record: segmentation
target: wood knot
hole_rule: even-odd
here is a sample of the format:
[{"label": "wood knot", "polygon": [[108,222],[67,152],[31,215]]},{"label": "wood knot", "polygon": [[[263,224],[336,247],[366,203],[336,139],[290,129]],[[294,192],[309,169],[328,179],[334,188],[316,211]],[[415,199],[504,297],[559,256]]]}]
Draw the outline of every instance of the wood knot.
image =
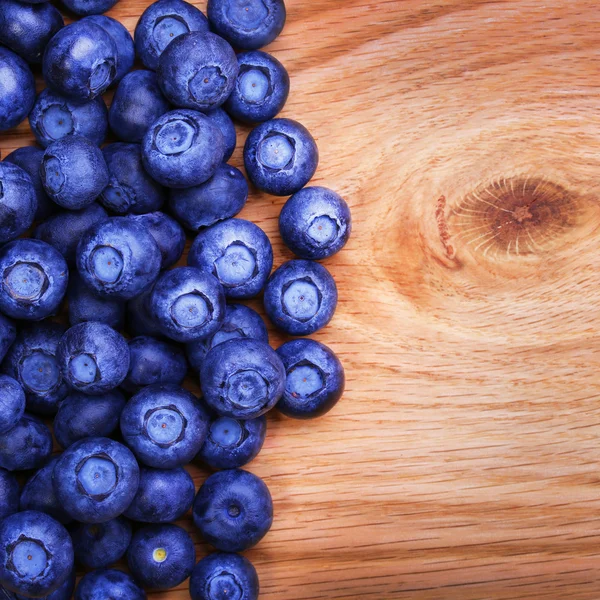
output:
[{"label": "wood knot", "polygon": [[583,208],[583,201],[579,195],[558,184],[541,177],[516,177],[512,178],[502,178],[482,186],[465,196],[458,206],[451,211],[448,220],[448,235],[445,246],[452,240],[457,244],[468,246],[471,251],[489,258],[507,259],[540,254],[550,251],[564,242],[564,238],[579,223]]}]

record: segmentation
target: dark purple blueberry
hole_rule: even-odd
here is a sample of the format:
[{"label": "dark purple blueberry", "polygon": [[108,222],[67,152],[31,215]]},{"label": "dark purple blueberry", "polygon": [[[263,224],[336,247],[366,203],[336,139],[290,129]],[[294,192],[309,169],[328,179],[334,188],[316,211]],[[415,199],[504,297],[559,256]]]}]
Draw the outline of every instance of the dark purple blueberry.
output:
[{"label": "dark purple blueberry", "polygon": [[43,59],[43,74],[47,84],[58,92],[75,100],[83,101],[92,99],[104,93],[116,77],[118,57],[117,47],[112,37],[100,26],[89,21],[82,20],[68,25],[60,30],[50,41],[46,47]]},{"label": "dark purple blueberry", "polygon": [[140,471],[140,481],[138,491],[131,504],[125,512],[125,516],[137,522],[154,523],[168,523],[179,519],[190,509],[193,503],[195,494],[195,488],[193,480],[187,471],[181,467],[170,469],[156,469],[141,466]]},{"label": "dark purple blueberry", "polygon": [[59,342],[57,353],[57,359],[64,379],[71,388],[92,395],[98,395],[103,394],[119,386],[125,378],[128,372],[130,359],[129,348],[125,339],[117,332],[107,325],[92,321],[78,324],[68,329]]},{"label": "dark purple blueberry", "polygon": [[93,292],[76,272],[71,273],[67,294],[69,317],[69,324],[73,326],[83,322],[96,321],[108,325],[114,329],[119,330],[123,328],[125,320],[125,303],[121,301],[98,296]]},{"label": "dark purple blueberry", "polygon": [[205,557],[199,561],[193,570],[190,581],[190,595],[192,600],[228,600],[234,598],[238,600],[258,600],[259,594],[259,583],[258,576],[254,567],[248,559],[238,554],[230,553],[215,552]]},{"label": "dark purple blueberry", "polygon": [[80,581],[75,592],[74,600],[146,600],[147,596],[130,575],[115,569],[99,569],[86,574]]},{"label": "dark purple blueberry", "polygon": [[225,150],[224,161],[228,161],[231,157],[236,147],[237,139],[237,134],[234,123],[226,112],[221,108],[216,108],[205,113],[208,118],[218,127],[222,134],[225,142]]},{"label": "dark purple blueberry", "polygon": [[0,272],[3,283],[0,293],[0,310],[9,317],[31,321],[38,321],[56,313],[65,295],[68,282],[68,267],[63,257],[55,248],[44,242],[32,239],[17,239],[3,246],[0,250]]},{"label": "dark purple blueberry", "polygon": [[172,524],[147,525],[138,530],[133,537],[127,553],[127,559],[130,570],[136,580],[146,588],[158,590],[168,590],[180,584],[189,577],[195,564],[195,550],[194,543],[188,533],[180,527]]},{"label": "dark purple blueberry", "polygon": [[69,514],[78,521],[85,523],[101,523],[116,518],[126,510],[136,494],[139,482],[139,468],[134,456],[125,446],[107,438],[98,437],[84,439],[71,445],[60,457],[54,469],[53,483],[58,499]]},{"label": "dark purple blueberry", "polygon": [[178,342],[188,342],[207,337],[215,333],[221,325],[225,315],[225,296],[223,288],[217,279],[210,274],[192,267],[178,267],[162,274],[157,281],[150,296],[150,310],[161,332],[168,337]]},{"label": "dark purple blueberry", "polygon": [[240,420],[227,417],[216,417],[211,423],[207,438],[197,457],[210,467],[217,470],[239,468],[253,460],[259,453],[264,443],[267,427],[266,417],[264,415],[255,419],[247,420]]},{"label": "dark purple blueberry", "polygon": [[170,44],[160,57],[157,72],[159,84],[166,98],[175,106],[203,111],[211,110],[219,107],[226,101],[234,87],[239,68],[235,53],[227,41],[213,33],[197,31],[179,37]]},{"label": "dark purple blueberry", "polygon": [[6,375],[0,375],[0,435],[4,434],[17,425],[24,413],[26,400],[24,391],[18,381],[11,377]]},{"label": "dark purple blueberry", "polygon": [[196,237],[190,249],[188,257],[188,264],[213,275],[223,286],[227,299],[246,299],[255,296],[262,291],[271,271],[273,263],[273,253],[270,241],[262,229],[252,222],[241,219],[228,219],[201,231]]},{"label": "dark purple blueberry", "polygon": [[25,412],[23,416],[12,429],[0,436],[0,467],[10,471],[20,471],[40,468],[49,460],[52,450],[52,434],[46,425],[38,418]]},{"label": "dark purple blueberry", "polygon": [[[25,170],[13,163],[4,161],[0,163],[0,244],[13,240],[25,232],[32,225],[38,205],[36,191],[31,178]],[[0,69],[0,86],[2,73]]]},{"label": "dark purple blueberry", "polygon": [[64,449],[82,439],[90,437],[107,437],[113,434],[119,427],[120,416],[126,401],[122,393],[116,389],[101,395],[91,396],[75,391],[71,392],[62,402],[54,420],[54,433],[57,443]]},{"label": "dark purple blueberry", "polygon": [[50,322],[43,322],[34,324],[21,330],[6,356],[2,369],[6,374],[17,380],[24,390],[26,397],[27,410],[40,415],[55,415],[59,405],[68,393],[68,387],[62,376],[56,354],[59,342],[66,330],[65,326]]},{"label": "dark purple blueberry", "polygon": [[244,176],[238,169],[223,162],[212,177],[200,185],[184,189],[172,189],[169,193],[169,206],[171,211],[184,226],[192,231],[196,231],[237,215],[245,205],[248,197],[248,185]]},{"label": "dark purple blueberry", "polygon": [[208,16],[212,29],[218,34],[229,41],[234,47],[243,50],[254,50],[265,46],[273,41],[282,32],[286,18],[286,11],[284,0],[209,0],[207,10]]},{"label": "dark purple blueberry", "polygon": [[169,383],[181,385],[187,373],[188,365],[183,349],[178,345],[147,336],[140,336],[129,341],[130,357],[130,367],[126,378],[122,384],[123,389],[131,393],[135,393],[146,386],[158,383]]},{"label": "dark purple blueberry", "polygon": [[130,522],[121,516],[102,523],[80,523],[71,534],[74,548],[75,558],[80,564],[89,569],[98,569],[107,567],[122,558],[125,554],[132,538],[132,528]]},{"label": "dark purple blueberry", "polygon": [[279,400],[283,394],[285,383],[285,370],[280,358],[267,343],[247,338],[239,338],[229,340],[212,348],[205,357],[200,374],[201,387],[205,402],[220,415],[238,419],[254,419],[269,411]]},{"label": "dark purple blueberry", "polygon": [[231,94],[225,104],[225,108],[232,118],[245,123],[257,123],[267,121],[276,117],[283,108],[289,95],[290,83],[288,74],[284,66],[273,56],[261,51],[252,51],[238,54],[239,73],[234,87]]},{"label": "dark purple blueberry", "polygon": [[305,127],[293,120],[277,118],[263,123],[254,129],[247,138],[244,150],[244,159],[246,171],[250,180],[258,189],[277,196],[285,196],[295,193],[305,186],[313,176],[317,168],[319,157],[316,142]]},{"label": "dark purple blueberry", "polygon": [[14,475],[8,471],[0,467],[0,522],[6,517],[19,511],[20,495],[19,485]]},{"label": "dark purple blueberry", "polygon": [[210,418],[206,410],[193,394],[177,385],[171,384],[155,384],[144,388],[129,400],[121,414],[121,431],[124,441],[133,451],[140,463],[155,468],[168,469],[184,465],[191,461],[200,449],[207,435]]},{"label": "dark purple blueberry", "polygon": [[267,486],[259,477],[240,469],[217,471],[204,482],[197,495],[193,507],[193,520],[205,541],[219,550],[226,552],[241,552],[257,545],[270,529],[273,521],[273,503]]},{"label": "dark purple blueberry", "polygon": [[289,249],[300,258],[318,260],[328,258],[342,249],[350,236],[352,226],[350,209],[344,199],[336,193],[326,188],[317,186],[304,188],[288,199],[281,211],[279,219],[279,228],[282,239]]},{"label": "dark purple blueberry", "polygon": [[88,286],[98,295],[117,300],[129,300],[142,292],[155,281],[159,273],[161,262],[161,253],[153,237],[146,227],[132,219],[125,217],[113,217],[90,227],[81,238],[77,250],[77,266],[79,273]]},{"label": "dark purple blueberry", "polygon": [[47,596],[60,587],[72,573],[74,559],[71,539],[65,527],[46,514],[35,511],[24,511],[10,516],[0,522],[0,585],[13,592],[30,597]]},{"label": "dark purple blueberry", "polygon": [[306,260],[290,260],[279,267],[271,276],[266,285],[264,297],[264,304],[266,312],[274,325],[289,334],[298,336],[311,334],[328,324],[334,315],[337,304],[337,288],[333,278],[327,269],[318,263]]},{"label": "dark purple blueberry", "polygon": [[62,0],[65,7],[79,16],[92,15],[99,15],[111,9],[119,0]]},{"label": "dark purple blueberry", "polygon": [[27,63],[18,55],[5,48],[0,47],[0,132],[5,131],[17,126],[26,118],[34,104],[36,94],[34,77]]}]

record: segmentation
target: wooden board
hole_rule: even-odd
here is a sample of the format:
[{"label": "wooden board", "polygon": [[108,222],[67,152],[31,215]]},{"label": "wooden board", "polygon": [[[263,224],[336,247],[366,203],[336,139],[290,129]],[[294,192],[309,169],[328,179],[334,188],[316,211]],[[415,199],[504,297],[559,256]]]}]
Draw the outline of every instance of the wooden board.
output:
[{"label": "wooden board", "polygon": [[[332,413],[318,422],[300,423],[273,415],[265,449],[249,468],[268,481],[277,510],[273,531],[249,556],[259,569],[264,600],[368,599],[455,600],[546,599],[597,600],[600,593],[600,383],[599,372],[600,266],[600,10],[593,0],[436,0],[287,0],[289,19],[283,35],[269,49],[289,68],[292,94],[283,114],[303,122],[318,140],[322,158],[315,182],[339,190],[352,206],[355,232],[346,250],[326,263],[339,285],[340,305],[331,325],[315,336],[340,354],[349,377],[345,397]],[[241,215],[262,225],[273,241],[277,264],[291,257],[277,235],[277,217],[284,200],[254,193]],[[123,0],[110,13],[132,29],[147,0]],[[25,125],[0,139],[2,154],[32,140]],[[187,599],[186,584],[167,594],[150,594],[153,600]],[[272,331],[274,346],[285,339]],[[206,474],[194,469],[198,485]],[[241,165],[241,146],[232,162]],[[208,550],[198,542],[198,557]]]}]

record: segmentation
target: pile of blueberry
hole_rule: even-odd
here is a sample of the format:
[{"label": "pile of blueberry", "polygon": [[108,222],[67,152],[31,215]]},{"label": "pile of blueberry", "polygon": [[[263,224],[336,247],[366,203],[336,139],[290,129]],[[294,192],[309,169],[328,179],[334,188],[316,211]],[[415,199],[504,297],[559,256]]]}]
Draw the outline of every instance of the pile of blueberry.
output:
[{"label": "pile of blueberry", "polygon": [[[340,398],[344,387],[344,370],[334,352],[307,337],[288,341],[275,351],[269,346],[266,326],[257,312],[238,302],[264,293],[264,309],[274,325],[291,336],[306,336],[326,326],[336,309],[337,289],[330,272],[318,262],[341,250],[350,235],[351,219],[347,204],[337,193],[322,187],[305,187],[317,170],[318,149],[310,133],[294,120],[276,118],[289,96],[289,76],[279,60],[260,50],[282,31],[286,15],[283,0],[208,0],[208,17],[184,0],[158,0],[139,18],[134,40],[120,23],[103,15],[117,0],[61,0],[67,9],[83,18],[66,27],[58,10],[46,0],[0,0],[0,132],[16,126],[27,117],[40,147],[20,147],[0,164],[0,598],[36,598],[94,600],[146,598],[143,588],[166,590],[189,580],[193,600],[256,600],[259,586],[255,568],[239,553],[257,544],[271,528],[274,505],[262,479],[240,468],[258,455],[266,436],[266,413],[273,408],[290,417],[306,419],[326,414]],[[243,149],[246,172],[255,188],[287,199],[279,219],[281,238],[299,259],[287,261],[272,273],[273,251],[267,235],[253,222],[236,218],[249,196],[245,175],[227,163],[237,143],[233,119],[254,126]],[[191,510],[201,537],[218,551],[196,563],[194,543],[186,531],[173,523]],[[184,466],[195,459],[215,470],[198,491]],[[181,387],[190,367],[199,374],[202,400]],[[30,65],[40,64],[47,87],[37,97]],[[186,245],[186,230],[194,235],[186,266],[176,266]],[[109,567],[126,555],[131,575]],[[117,87],[109,110],[101,96],[112,84]],[[88,570],[75,591],[75,562]],[[121,141],[101,147],[109,129]],[[67,312],[70,327],[51,317]],[[54,454],[49,418],[60,453]],[[137,56],[146,68],[131,71]],[[31,238],[22,237],[35,224]]]}]

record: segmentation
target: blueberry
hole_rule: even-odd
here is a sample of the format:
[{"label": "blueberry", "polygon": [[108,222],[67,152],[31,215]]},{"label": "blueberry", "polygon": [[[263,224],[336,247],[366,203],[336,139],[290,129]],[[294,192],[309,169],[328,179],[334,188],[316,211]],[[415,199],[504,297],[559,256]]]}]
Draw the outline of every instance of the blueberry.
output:
[{"label": "blueberry", "polygon": [[130,575],[114,569],[100,569],[86,574],[81,580],[78,585],[75,592],[74,600],[106,600],[110,598],[112,600],[146,600],[147,596]]},{"label": "blueberry", "polygon": [[[70,574],[60,586],[53,592],[48,595],[44,595],[40,600],[71,600],[74,592],[76,580],[76,569],[73,568]],[[4,588],[0,586],[0,597],[5,600],[29,600],[30,596],[26,596],[9,592]]]},{"label": "blueberry", "polygon": [[242,304],[231,304],[226,307],[225,318],[219,330],[210,337],[189,343],[186,347],[187,356],[191,366],[199,372],[206,355],[211,348],[230,339],[237,338],[253,338],[268,343],[268,334],[263,319],[252,309]]},{"label": "blueberry", "polygon": [[223,163],[217,169],[213,176],[205,182],[199,185],[185,189],[170,190],[169,197],[169,208],[178,220],[187,228],[193,231],[198,231],[202,228],[213,225],[218,222],[232,217],[239,213],[246,203],[248,196],[248,185],[244,176],[238,169],[230,165]]},{"label": "blueberry", "polygon": [[37,203],[37,208],[34,219],[37,221],[46,219],[58,209],[57,205],[53,203],[46,193],[43,186],[40,175],[40,167],[44,153],[41,149],[31,146],[28,146],[17,149],[5,157],[4,161],[16,165],[25,171],[30,177],[33,185]]},{"label": "blueberry", "polygon": [[0,250],[0,272],[3,282],[0,292],[0,310],[9,317],[26,320],[39,320],[56,313],[65,294],[68,281],[68,267],[62,255],[50,245],[38,240],[28,239],[18,239],[3,246]]},{"label": "blueberry", "polygon": [[206,411],[193,394],[174,384],[155,384],[144,388],[129,400],[121,414],[121,431],[125,442],[132,450],[140,462],[147,466],[165,469],[181,466],[190,462],[200,449],[206,437],[210,419]]},{"label": "blueberry", "polygon": [[182,517],[192,506],[195,494],[195,488],[191,476],[181,467],[170,469],[156,469],[141,467],[140,472],[140,482],[137,494],[128,508],[125,512],[125,516],[137,522],[158,523],[165,523],[174,521]]},{"label": "blueberry", "polygon": [[54,415],[57,411],[60,404],[68,392],[68,388],[61,375],[59,364],[56,356],[59,341],[66,330],[64,326],[49,322],[34,324],[21,330],[10,349],[2,366],[3,371],[8,375],[18,381],[25,393],[27,410],[42,415]]},{"label": "blueberry", "polygon": [[87,285],[76,272],[71,274],[67,294],[69,317],[69,324],[73,326],[83,322],[96,321],[107,325],[117,330],[122,329],[125,319],[125,304],[121,301],[104,298],[97,296]]},{"label": "blueberry", "polygon": [[140,294],[127,303],[127,325],[129,333],[134,336],[151,336],[159,338],[163,336],[157,325],[156,320],[153,315],[150,306],[151,293],[153,288],[149,287]]},{"label": "blueberry", "polygon": [[265,288],[264,301],[265,311],[273,323],[279,328],[288,334],[297,336],[311,334],[328,324],[334,314],[337,303],[337,288],[333,278],[326,268],[316,262],[304,260],[290,260],[279,267],[271,276]]},{"label": "blueberry", "polygon": [[62,0],[65,7],[80,16],[91,15],[98,15],[107,11],[115,5],[119,0]]},{"label": "blueberry", "polygon": [[52,38],[46,47],[43,58],[43,74],[47,84],[58,92],[75,100],[90,100],[104,93],[116,77],[118,57],[117,47],[113,39],[102,27],[89,21],[78,21],[63,28]]},{"label": "blueberry", "polygon": [[145,526],[137,531],[134,536],[127,552],[127,559],[130,570],[134,577],[145,587],[158,590],[167,590],[180,584],[189,577],[195,564],[195,547],[190,535],[181,527],[170,524]]},{"label": "blueberry", "polygon": [[188,366],[184,351],[177,345],[145,336],[140,336],[129,341],[130,357],[130,365],[128,374],[122,385],[123,389],[132,393],[136,393],[143,387],[157,383],[165,383],[182,384],[187,372]]},{"label": "blueberry", "polygon": [[1,408],[0,415],[0,435],[5,433],[17,425],[23,415],[25,408],[26,398],[23,389],[16,379],[6,375],[0,375],[0,404]]},{"label": "blueberry", "polygon": [[81,209],[93,203],[109,182],[109,176],[108,169],[101,150],[89,140],[82,136],[69,135],[47,146],[40,169],[41,178],[46,192],[54,202],[65,208],[73,210]]},{"label": "blueberry", "polygon": [[226,110],[233,118],[246,123],[254,123],[267,121],[274,118],[283,108],[288,97],[290,86],[289,76],[284,66],[274,57],[262,51],[250,51],[238,55],[239,73],[234,87],[225,105]]},{"label": "blueberry", "polygon": [[247,138],[244,150],[244,159],[246,171],[252,183],[259,189],[274,195],[281,196],[293,194],[305,186],[315,173],[318,163],[318,148],[308,130],[299,123],[289,119],[274,119],[257,126]]},{"label": "blueberry", "polygon": [[132,528],[130,522],[121,516],[102,523],[96,523],[92,524],[80,523],[72,533],[73,546],[76,560],[85,567],[92,569],[104,568],[122,558],[125,554],[132,538]]},{"label": "blueberry", "polygon": [[208,31],[208,21],[202,12],[192,5],[181,0],[159,0],[149,6],[141,16],[135,30],[134,36],[137,55],[147,68],[154,70],[158,67],[159,59],[164,50],[178,37],[193,31]]},{"label": "blueberry", "polygon": [[286,369],[286,388],[283,395],[276,408],[286,416],[303,419],[315,418],[323,415],[330,411],[340,399],[344,390],[345,382],[344,369],[340,361],[333,351],[325,345],[310,339],[298,339],[287,342],[278,348],[277,352],[283,362]]},{"label": "blueberry", "polygon": [[0,313],[0,363],[1,363],[16,337],[16,327],[12,321]]},{"label": "blueberry", "polygon": [[188,257],[188,264],[215,276],[224,287],[226,298],[246,299],[257,295],[263,288],[270,274],[273,262],[273,253],[269,239],[260,227],[249,221],[238,219],[229,219],[214,225],[198,234],[191,247]]},{"label": "blueberry", "polygon": [[201,487],[194,502],[193,511],[193,519],[205,541],[224,552],[240,552],[255,546],[268,533],[273,521],[273,506],[271,496],[266,485],[259,477],[240,469],[218,471],[210,476]]},{"label": "blueberry", "polygon": [[282,32],[286,18],[286,12],[284,0],[209,0],[207,10],[210,23],[213,30],[231,43],[234,47],[245,50],[254,50],[262,47],[272,42]]},{"label": "blueberry", "polygon": [[162,95],[155,72],[143,70],[137,70],[126,75],[119,83],[109,110],[109,123],[114,134],[124,142],[140,143],[149,127],[161,116],[170,110],[169,102]]},{"label": "blueberry", "polygon": [[128,213],[141,214],[157,210],[162,207],[166,195],[164,189],[143,169],[141,154],[141,148],[139,144],[116,143],[105,146],[102,151],[108,168],[110,178],[108,184],[101,193],[100,202],[109,210],[118,214],[124,214]]},{"label": "blueberry", "polygon": [[154,179],[165,186],[173,188],[185,188],[198,185],[212,177],[223,160],[225,148],[223,137],[220,131],[213,121],[200,112],[189,110],[175,110],[162,115],[147,131],[142,142],[142,157],[144,166]]},{"label": "blueberry", "polygon": [[221,108],[216,108],[206,112],[206,116],[218,127],[222,134],[225,142],[225,150],[224,161],[228,161],[231,157],[236,147],[237,137],[235,126],[227,113]]},{"label": "blueberry", "polygon": [[266,434],[267,424],[266,418],[264,415],[255,419],[247,420],[240,420],[227,417],[217,417],[211,423],[208,436],[197,457],[210,467],[217,470],[222,469],[232,469],[242,467],[254,459],[258,454],[263,446]]},{"label": "blueberry", "polygon": [[76,251],[79,240],[90,227],[109,218],[103,207],[96,203],[90,205],[78,211],[64,210],[52,216],[38,225],[34,231],[34,237],[48,243],[61,253],[69,264],[74,264],[76,257]]},{"label": "blueberry", "polygon": [[225,315],[225,296],[223,288],[217,279],[211,275],[193,267],[178,267],[161,275],[154,287],[150,299],[150,310],[156,320],[156,324],[163,334],[176,341],[188,342],[209,336],[216,332],[220,327]]},{"label": "blueberry", "polygon": [[48,3],[36,5],[26,4],[17,0],[4,0],[0,5],[0,42],[15,52],[30,63],[41,63],[43,52],[49,40],[65,25],[62,16],[54,6]]},{"label": "blueberry", "polygon": [[30,597],[38,597],[50,594],[60,586],[70,575],[73,568],[73,549],[71,539],[66,529],[52,517],[38,511],[25,511],[9,516],[0,523],[0,584],[9,590]]},{"label": "blueberry", "polygon": [[280,213],[279,224],[280,233],[284,242],[292,252],[301,258],[318,260],[330,257],[344,247],[351,233],[351,214],[348,206],[344,199],[336,193],[326,188],[317,186],[304,188],[289,198]]},{"label": "blueberry", "polygon": [[104,394],[96,396],[89,396],[79,392],[73,392],[67,396],[61,404],[54,420],[54,433],[56,440],[61,447],[65,448],[82,439],[90,437],[108,437],[119,428],[120,415],[125,405],[125,398],[119,390],[113,390]]},{"label": "blueberry", "polygon": [[176,106],[205,111],[219,107],[225,102],[234,87],[239,68],[234,51],[226,41],[213,33],[197,31],[179,37],[170,44],[160,57],[157,73],[159,84],[166,98]]},{"label": "blueberry", "polygon": [[193,570],[190,580],[190,595],[192,600],[258,600],[259,594],[259,582],[257,573],[251,562],[243,556],[233,553],[226,553],[216,552],[205,557],[199,561]]},{"label": "blueberry", "polygon": [[76,520],[85,523],[101,523],[116,518],[126,510],[136,493],[139,482],[139,469],[135,458],[128,448],[108,438],[98,437],[83,439],[71,445],[60,457],[54,469],[53,485],[59,500],[67,512]]},{"label": "blueberry", "polygon": [[108,112],[104,100],[100,97],[85,101],[75,101],[46,88],[39,95],[29,116],[29,123],[32,131],[38,142],[42,147],[46,148],[51,144],[69,135],[81,136],[90,140],[93,144],[100,146],[104,141],[108,127]]},{"label": "blueberry", "polygon": [[35,189],[31,178],[25,170],[10,162],[0,162],[0,244],[15,239],[26,231],[33,222],[37,207],[37,198]]},{"label": "blueberry", "polygon": [[19,511],[20,494],[19,485],[13,474],[2,468],[0,468],[0,522],[6,517]]},{"label": "blueberry", "polygon": [[59,502],[55,493],[52,481],[53,473],[58,457],[52,457],[49,462],[35,473],[26,483],[21,493],[20,500],[20,506],[21,510],[33,510],[45,513],[63,524],[71,523],[72,519]]},{"label": "blueberry", "polygon": [[0,47],[0,132],[16,127],[25,119],[31,110],[35,101],[35,81],[32,73],[26,62],[18,55],[5,48]]},{"label": "blueberry", "polygon": [[130,360],[129,349],[126,341],[120,334],[107,325],[96,322],[84,322],[69,328],[61,339],[58,346],[57,357],[63,377],[69,386],[79,391],[92,395],[104,394],[120,385],[127,375]]},{"label": "blueberry", "polygon": [[204,399],[208,405],[220,415],[240,419],[251,419],[256,418],[270,410],[279,400],[284,390],[285,382],[285,370],[281,360],[276,353],[267,343],[247,338],[240,338],[229,340],[212,348],[206,356],[202,366],[200,378]]},{"label": "blueberry", "polygon": [[114,217],[90,227],[81,238],[77,250],[77,268],[84,281],[97,295],[117,300],[128,300],[138,295],[156,279],[159,273],[161,262],[160,250],[151,234],[144,226],[133,220],[126,217]]},{"label": "blueberry", "polygon": [[12,429],[0,436],[0,467],[12,471],[19,471],[39,468],[48,461],[52,451],[52,435],[47,426],[39,419],[25,412],[23,416]]},{"label": "blueberry", "polygon": [[[117,51],[117,68],[115,77],[112,83],[113,85],[117,83],[130,71],[134,64],[135,58],[135,49],[133,39],[131,35],[122,23],[110,17],[102,15],[87,16],[82,21],[94,23],[104,29],[114,41]],[[89,3],[89,0],[74,0],[79,3]],[[114,5],[116,0],[112,0]],[[106,2],[111,0],[104,0]]]},{"label": "blueberry", "polygon": [[186,238],[185,233],[180,224],[171,217],[160,211],[139,215],[133,215],[130,217],[146,227],[149,232],[152,236],[157,244],[161,253],[161,269],[166,269],[174,265],[181,257],[185,248]]}]

